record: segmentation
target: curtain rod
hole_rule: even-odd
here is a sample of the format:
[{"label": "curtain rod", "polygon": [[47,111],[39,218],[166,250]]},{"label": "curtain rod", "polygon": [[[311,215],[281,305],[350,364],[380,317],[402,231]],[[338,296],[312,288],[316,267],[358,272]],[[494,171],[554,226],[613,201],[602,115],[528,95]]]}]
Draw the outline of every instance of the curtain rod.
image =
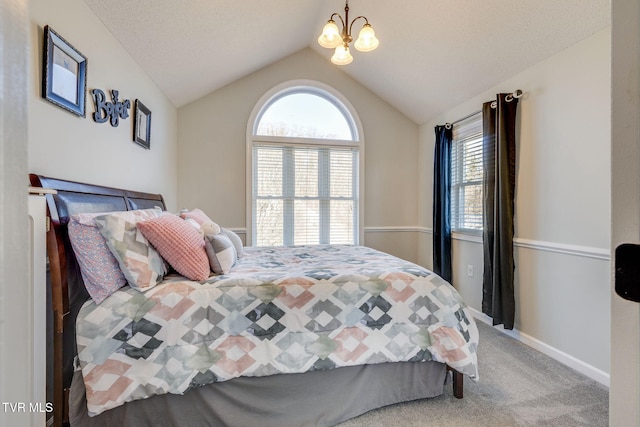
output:
[{"label": "curtain rod", "polygon": [[[470,118],[478,114],[482,113],[482,109],[471,113],[465,116],[450,123],[445,123],[445,128],[450,129],[454,125],[465,120]],[[523,90],[518,89],[513,92],[509,94],[504,98],[508,102],[515,98],[521,98],[523,95]],[[493,101],[490,108],[496,108],[498,102]]]}]

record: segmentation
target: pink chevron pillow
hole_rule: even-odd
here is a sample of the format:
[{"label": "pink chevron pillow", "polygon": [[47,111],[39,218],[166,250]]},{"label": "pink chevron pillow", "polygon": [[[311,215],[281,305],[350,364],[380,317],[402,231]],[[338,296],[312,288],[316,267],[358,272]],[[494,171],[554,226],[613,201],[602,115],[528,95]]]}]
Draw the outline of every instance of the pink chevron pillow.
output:
[{"label": "pink chevron pillow", "polygon": [[209,277],[210,271],[208,258],[203,237],[196,229],[178,216],[167,213],[160,217],[136,223],[142,233],[168,263],[180,274],[191,280],[204,281]]}]

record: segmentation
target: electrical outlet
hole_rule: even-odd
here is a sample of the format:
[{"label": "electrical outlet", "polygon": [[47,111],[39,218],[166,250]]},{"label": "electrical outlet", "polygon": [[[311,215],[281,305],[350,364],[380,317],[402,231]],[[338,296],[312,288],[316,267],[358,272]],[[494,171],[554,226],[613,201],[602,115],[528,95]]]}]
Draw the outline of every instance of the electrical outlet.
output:
[{"label": "electrical outlet", "polygon": [[467,273],[468,277],[472,277],[474,276],[474,272],[473,265],[469,264],[468,266],[467,264]]}]

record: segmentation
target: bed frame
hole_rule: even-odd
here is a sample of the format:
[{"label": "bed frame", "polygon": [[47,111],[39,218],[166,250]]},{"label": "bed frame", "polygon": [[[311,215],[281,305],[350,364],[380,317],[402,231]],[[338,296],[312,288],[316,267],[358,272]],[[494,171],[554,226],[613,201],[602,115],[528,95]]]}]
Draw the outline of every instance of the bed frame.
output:
[{"label": "bed frame", "polygon": [[149,208],[159,206],[164,209],[165,205],[163,198],[160,194],[152,194],[62,180],[31,174],[30,182],[33,187],[47,188],[56,190],[56,194],[46,194],[49,223],[47,234],[47,252],[49,264],[50,297],[50,311],[47,315],[51,321],[52,346],[49,350],[52,357],[48,365],[47,381],[54,409],[53,414],[53,426],[62,426],[68,423],[68,404],[69,390],[73,373],[73,359],[76,353],[75,330],[75,321],[78,313],[84,302],[90,298],[82,282],[78,265],[69,240],[67,227],[70,217],[76,213],[120,211]]},{"label": "bed frame", "polygon": [[[46,194],[48,216],[50,224],[47,233],[47,251],[49,264],[48,317],[49,321],[48,330],[52,340],[48,355],[47,378],[48,399],[53,405],[53,426],[58,427],[69,424],[69,394],[73,373],[73,360],[76,354],[75,323],[78,313],[84,302],[90,298],[84,286],[76,259],[69,240],[67,227],[70,217],[77,213],[88,213],[131,210],[157,207],[166,208],[162,195],[120,189],[65,180],[30,174],[30,182],[31,186],[56,190],[56,194]],[[454,396],[460,399],[463,395],[463,381],[461,373],[447,367],[452,374]]]}]

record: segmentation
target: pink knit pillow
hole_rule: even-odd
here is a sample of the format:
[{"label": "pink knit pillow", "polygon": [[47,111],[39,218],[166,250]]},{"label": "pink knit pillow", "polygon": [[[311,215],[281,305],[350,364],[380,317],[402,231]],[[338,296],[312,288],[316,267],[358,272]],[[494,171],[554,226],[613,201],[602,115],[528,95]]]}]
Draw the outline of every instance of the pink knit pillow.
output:
[{"label": "pink knit pillow", "polygon": [[166,214],[154,219],[138,222],[137,226],[142,233],[161,255],[176,271],[190,280],[203,281],[209,277],[210,268],[203,237],[196,229],[178,216],[171,214]]},{"label": "pink knit pillow", "polygon": [[194,220],[200,225],[201,225],[207,222],[212,222],[212,220],[201,210],[197,208],[191,211],[181,213],[180,216],[181,218],[185,219],[189,218]]}]

